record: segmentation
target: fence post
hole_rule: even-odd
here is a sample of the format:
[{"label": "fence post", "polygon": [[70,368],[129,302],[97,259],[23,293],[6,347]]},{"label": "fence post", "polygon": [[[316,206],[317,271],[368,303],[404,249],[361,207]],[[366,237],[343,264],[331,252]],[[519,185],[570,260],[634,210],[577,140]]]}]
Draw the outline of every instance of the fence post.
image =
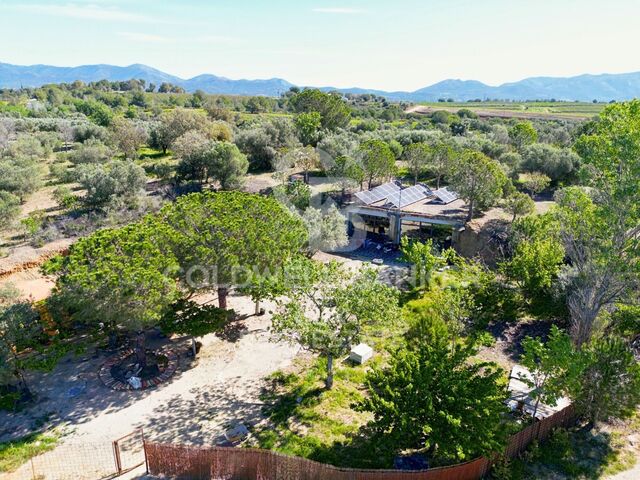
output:
[{"label": "fence post", "polygon": [[122,468],[119,449],[118,443],[117,439],[116,441],[113,441],[113,446],[114,456],[116,467],[116,474],[119,475],[122,473]]},{"label": "fence post", "polygon": [[146,444],[146,440],[144,434],[143,428],[140,428],[141,437],[142,437],[143,448],[143,452],[145,465],[145,469],[147,474],[149,473],[149,465],[147,455]]}]

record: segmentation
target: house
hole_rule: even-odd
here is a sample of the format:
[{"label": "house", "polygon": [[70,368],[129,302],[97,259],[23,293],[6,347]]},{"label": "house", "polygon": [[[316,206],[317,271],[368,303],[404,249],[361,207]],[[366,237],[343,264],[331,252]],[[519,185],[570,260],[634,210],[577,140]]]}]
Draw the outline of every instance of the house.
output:
[{"label": "house", "polygon": [[434,190],[424,184],[418,184],[408,187],[404,187],[398,182],[389,182],[371,189],[355,193],[356,200],[346,209],[350,227],[386,234],[394,244],[398,244],[404,230],[411,228],[421,228],[425,226],[437,226],[443,228],[450,229],[451,243],[455,244],[459,234],[465,227],[467,212],[464,201],[458,197],[456,193],[446,187]]}]

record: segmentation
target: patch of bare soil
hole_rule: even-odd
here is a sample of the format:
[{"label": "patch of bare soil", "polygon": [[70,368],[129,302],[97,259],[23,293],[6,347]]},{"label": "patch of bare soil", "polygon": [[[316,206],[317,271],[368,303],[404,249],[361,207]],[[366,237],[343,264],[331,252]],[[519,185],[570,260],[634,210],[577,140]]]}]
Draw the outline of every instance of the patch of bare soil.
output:
[{"label": "patch of bare soil", "polygon": [[244,190],[250,193],[258,193],[268,188],[272,188],[280,183],[272,177],[272,172],[266,172],[264,173],[254,174],[250,174],[246,177],[244,186]]},{"label": "patch of bare soil", "polygon": [[510,322],[499,322],[488,327],[488,331],[492,334],[496,341],[494,345],[490,347],[482,347],[476,356],[482,360],[495,362],[503,368],[508,373],[511,369],[518,361],[523,352],[521,344],[523,339],[529,336],[546,338],[551,328],[551,323],[545,321],[533,320],[532,321]]}]

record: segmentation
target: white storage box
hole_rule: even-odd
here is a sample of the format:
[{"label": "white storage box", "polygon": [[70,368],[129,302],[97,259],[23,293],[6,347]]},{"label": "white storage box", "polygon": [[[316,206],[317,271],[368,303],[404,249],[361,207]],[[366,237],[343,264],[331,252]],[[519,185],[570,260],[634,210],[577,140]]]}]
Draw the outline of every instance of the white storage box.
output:
[{"label": "white storage box", "polygon": [[352,348],[349,357],[350,360],[358,364],[363,364],[372,357],[373,353],[373,349],[369,346],[361,342],[360,344]]}]

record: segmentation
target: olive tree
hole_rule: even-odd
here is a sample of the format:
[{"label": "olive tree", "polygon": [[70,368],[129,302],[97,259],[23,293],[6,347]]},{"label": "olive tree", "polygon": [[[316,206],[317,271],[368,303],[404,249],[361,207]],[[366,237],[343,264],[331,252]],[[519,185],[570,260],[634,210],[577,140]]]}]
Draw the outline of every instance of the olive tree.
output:
[{"label": "olive tree", "polygon": [[69,153],[69,159],[74,165],[91,164],[103,164],[108,162],[112,157],[112,153],[109,147],[104,144],[99,140],[91,138]]},{"label": "olive tree", "polygon": [[191,130],[195,130],[206,131],[210,123],[205,115],[196,111],[182,108],[177,108],[170,111],[164,112],[160,115],[158,124],[151,130],[150,139],[150,143],[152,147],[161,149],[165,153],[179,137]]},{"label": "olive tree", "polygon": [[414,186],[416,184],[420,175],[424,170],[428,163],[432,154],[431,148],[425,143],[413,143],[404,148],[403,155],[413,179]]},{"label": "olive tree", "polygon": [[0,222],[4,226],[9,226],[18,216],[20,212],[20,198],[9,192],[0,190]]},{"label": "olive tree", "polygon": [[309,233],[308,249],[310,253],[314,253],[318,251],[332,251],[347,245],[348,241],[346,218],[339,211],[336,207],[332,205],[328,209],[322,210],[313,207],[309,207],[301,214]]},{"label": "olive tree", "polygon": [[287,298],[278,301],[278,306],[272,320],[272,329],[276,337],[285,340],[298,342],[303,348],[319,354],[325,358],[327,372],[325,383],[327,390],[333,387],[333,367],[334,359],[347,353],[352,345],[359,341],[365,327],[383,324],[394,320],[398,313],[398,298],[396,290],[379,282],[375,271],[365,268],[354,274],[350,273],[338,262],[322,263],[304,259],[294,264],[286,273],[290,282],[287,286]]},{"label": "olive tree", "polygon": [[503,187],[507,184],[507,179],[499,164],[481,153],[473,150],[465,150],[452,170],[450,177],[451,185],[460,197],[466,201],[468,208],[467,221],[471,220],[476,209],[482,209],[494,205],[501,197],[503,193]]},{"label": "olive tree", "polygon": [[309,171],[320,166],[320,159],[319,155],[313,147],[308,146],[306,147],[294,148],[290,150],[285,154],[288,163],[302,169],[304,176],[304,182],[308,184],[309,182]]},{"label": "olive tree", "polygon": [[145,129],[126,118],[117,118],[112,121],[110,126],[112,141],[123,154],[126,159],[134,159],[138,157],[138,148],[147,141],[148,136]]},{"label": "olive tree", "polygon": [[87,164],[79,166],[76,173],[78,182],[86,191],[84,202],[89,206],[98,208],[106,206],[113,200],[120,198],[131,201],[136,199],[143,189],[146,182],[146,176],[143,168],[130,161],[113,161],[105,165]]},{"label": "olive tree", "polygon": [[365,178],[368,182],[368,188],[371,188],[374,180],[378,180],[388,178],[395,173],[395,156],[385,141],[373,139],[365,141],[361,144],[358,152]]},{"label": "olive tree", "polygon": [[558,148],[547,144],[535,144],[524,147],[522,154],[522,159],[521,168],[526,171],[533,172],[540,172],[549,177],[552,181],[565,180],[569,179],[577,170],[580,163],[580,158],[576,153],[569,149]]}]

